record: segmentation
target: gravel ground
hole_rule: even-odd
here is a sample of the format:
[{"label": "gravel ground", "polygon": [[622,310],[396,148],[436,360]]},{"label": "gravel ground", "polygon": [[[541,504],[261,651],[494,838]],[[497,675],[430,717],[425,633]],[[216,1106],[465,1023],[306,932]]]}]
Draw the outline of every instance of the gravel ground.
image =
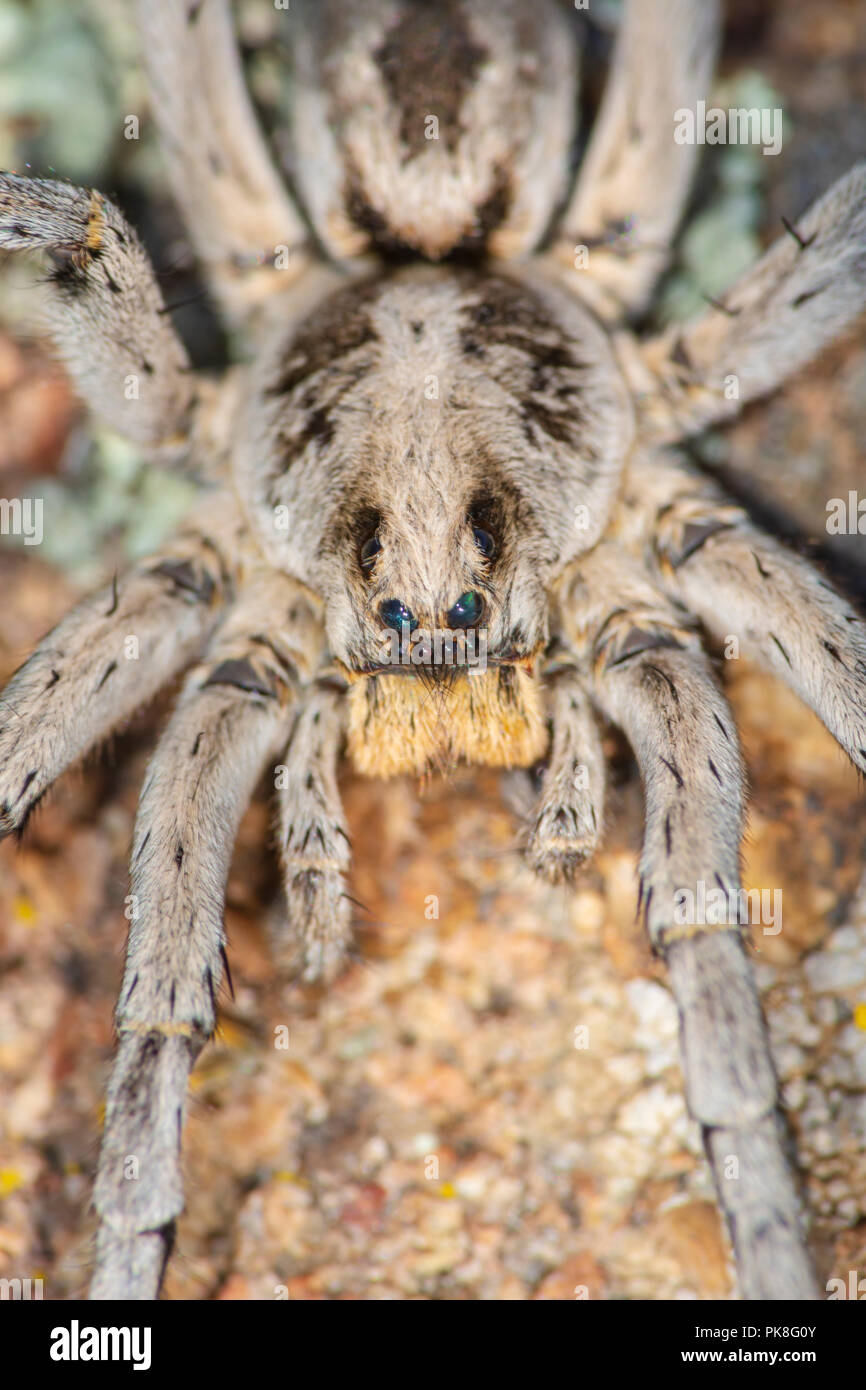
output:
[{"label": "gravel ground", "polygon": [[[573,895],[536,882],[518,854],[520,825],[505,784],[491,773],[465,772],[427,787],[342,778],[356,860],[350,889],[359,902],[356,958],[330,991],[301,988],[275,974],[266,933],[280,910],[266,799],[256,799],[243,825],[229,883],[227,925],[235,998],[222,993],[219,1035],[195,1070],[185,1148],[189,1199],[165,1293],[172,1299],[608,1299],[735,1297],[728,1243],[719,1223],[698,1134],[684,1107],[671,995],[634,919],[642,804],[636,769],[619,739],[609,737],[613,782],[604,847]],[[88,1205],[112,1045],[112,1010],[122,965],[126,868],[137,789],[168,702],[159,704],[57,788],[19,846],[0,845],[0,1277],[43,1276],[46,1299],[82,1297],[92,1260],[93,1220]],[[723,672],[741,729],[752,781],[745,886],[781,888],[784,917],[778,936],[755,935],[753,951],[812,1219],[812,1242],[822,1280],[866,1266],[866,839],[863,788],[820,723],[778,684],[736,661]],[[863,538],[825,536],[826,501],[861,485],[866,423],[866,353],[861,329],[711,447],[724,474],[783,528],[806,539],[859,597],[866,596]],[[781,95],[794,132],[766,175],[765,236],[783,212],[792,215],[861,153],[866,132],[866,26],[862,6],[842,0],[813,7],[797,0],[757,23],[755,4],[735,5],[725,71],[757,67]],[[0,338],[0,479],[8,497],[32,475],[58,474],[71,513],[91,483],[73,466],[88,435],[63,378],[39,350]],[[41,552],[0,552],[0,677],[7,675],[81,591],[83,567],[49,562]],[[88,563],[108,574],[124,542],[116,523],[90,536]]]}]

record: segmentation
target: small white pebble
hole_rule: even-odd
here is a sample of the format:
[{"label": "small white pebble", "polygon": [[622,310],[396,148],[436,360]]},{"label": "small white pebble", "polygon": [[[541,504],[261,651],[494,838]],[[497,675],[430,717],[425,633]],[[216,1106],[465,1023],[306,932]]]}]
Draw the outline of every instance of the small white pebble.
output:
[{"label": "small white pebble", "polygon": [[779,1075],[783,1078],[793,1075],[802,1069],[804,1061],[804,1054],[802,1049],[789,1043],[773,1048],[773,1053]]},{"label": "small white pebble", "polygon": [[824,952],[810,956],[804,963],[804,971],[811,987],[818,992],[840,991],[855,987],[866,980],[866,949],[855,953],[845,952],[832,953]]},{"label": "small white pebble", "polygon": [[828,1128],[820,1128],[814,1130],[809,1137],[810,1144],[814,1151],[824,1157],[832,1155],[838,1151],[839,1145],[836,1137]]},{"label": "small white pebble", "polygon": [[360,1153],[360,1159],[362,1167],[368,1173],[374,1171],[384,1163],[390,1157],[390,1150],[387,1141],[381,1136],[372,1136],[363,1146]]},{"label": "small white pebble", "polygon": [[655,1084],[640,1092],[620,1108],[617,1127],[627,1134],[639,1135],[644,1141],[657,1138],[670,1128],[674,1121],[680,1119],[686,1110],[682,1094],[673,1093],[661,1084]]},{"label": "small white pebble", "polygon": [[436,1152],[439,1142],[438,1136],[432,1132],[420,1132],[410,1138],[407,1148],[409,1156],[419,1158]]},{"label": "small white pebble", "polygon": [[841,926],[831,933],[826,948],[832,951],[844,951],[853,952],[859,950],[864,944],[863,935],[859,928],[852,926]]},{"label": "small white pebble", "polygon": [[799,1110],[805,1102],[807,1092],[806,1083],[802,1077],[794,1077],[793,1079],[785,1083],[782,1088],[783,1103],[786,1110],[793,1111]]},{"label": "small white pebble", "polygon": [[490,1173],[478,1169],[458,1176],[455,1186],[460,1197],[469,1201],[480,1201],[486,1193],[490,1180]]},{"label": "small white pebble", "polygon": [[832,997],[821,997],[814,1000],[812,1007],[817,1022],[825,1027],[831,1027],[836,1025],[842,1015],[842,1007],[839,1001]]},{"label": "small white pebble", "polygon": [[669,991],[656,982],[639,978],[627,982],[624,990],[630,1006],[638,1021],[639,1028],[635,1038],[639,1046],[649,1047],[662,1039],[677,1035],[678,1027],[676,1007]]}]

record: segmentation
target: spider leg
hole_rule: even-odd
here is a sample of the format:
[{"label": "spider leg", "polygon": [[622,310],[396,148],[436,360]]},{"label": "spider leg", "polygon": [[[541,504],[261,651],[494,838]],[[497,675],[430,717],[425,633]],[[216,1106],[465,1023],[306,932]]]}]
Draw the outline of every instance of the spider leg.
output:
[{"label": "spider leg", "polygon": [[121,578],[82,602],[42,641],[0,695],[0,836],[21,829],[38,801],[60,774],[136,711],[203,649],[231,583],[219,542],[226,543],[236,523],[236,505],[224,495],[199,510],[196,522],[188,524],[161,551],[148,557]]},{"label": "spider leg", "polygon": [[857,767],[866,773],[866,624],[813,566],[755,526],[741,509],[730,504],[716,487],[683,466],[658,467],[658,459],[634,470],[629,483],[640,497],[661,582],[689,608],[720,643],[737,637],[742,653],[778,675],[814,710]]},{"label": "spider leg", "polygon": [[604,759],[597,724],[586,693],[583,679],[575,667],[569,667],[553,675],[550,699],[552,726],[552,747],[539,798],[534,809],[527,846],[529,862],[537,873],[553,882],[572,882],[577,872],[595,850],[601,833],[605,780]]},{"label": "spider leg", "polygon": [[46,311],[47,327],[82,397],[114,428],[136,442],[154,449],[177,450],[189,436],[200,395],[208,386],[193,375],[185,350],[172,327],[147,254],[132,229],[114,205],[97,192],[60,182],[0,174],[0,249],[46,252],[53,263]]},{"label": "spider leg", "polygon": [[137,11],[150,90],[151,112],[158,126],[171,187],[198,256],[207,271],[214,293],[230,320],[237,322],[281,286],[291,284],[309,264],[307,229],[270,158],[246,88],[228,2],[220,0],[139,0]]},{"label": "spider leg", "polygon": [[[592,661],[594,698],[607,716],[624,730],[638,759],[644,785],[646,826],[640,869],[640,905],[653,946],[665,957],[680,1016],[683,1065],[689,1110],[700,1124],[736,1255],[741,1292],[748,1299],[803,1299],[817,1296],[802,1232],[799,1196],[785,1157],[783,1121],[778,1110],[777,1085],[759,1001],[740,933],[739,848],[743,820],[744,772],[732,715],[695,635],[683,628],[678,610],[664,599],[622,548],[610,542],[600,545],[566,582],[562,607],[579,655]],[[725,910],[695,911],[710,890],[719,890]]]},{"label": "spider leg", "polygon": [[[573,194],[557,229],[551,252],[557,262],[569,268],[574,292],[586,295],[601,317],[613,322],[643,310],[668,259],[670,246],[689,195],[699,146],[675,143],[676,111],[695,108],[698,100],[709,96],[719,39],[720,8],[716,0],[626,0],[607,86]],[[577,247],[587,250],[586,262],[576,260]]]},{"label": "spider leg", "polygon": [[303,700],[286,752],[278,794],[278,841],[283,867],[289,924],[298,952],[304,980],[313,981],[333,976],[342,964],[351,933],[351,909],[343,881],[351,859],[350,843],[335,773],[344,731],[342,692],[323,685],[311,689]]},{"label": "spider leg", "polygon": [[125,972],[116,1018],[119,1048],[108,1092],[105,1127],[94,1199],[101,1221],[91,1298],[154,1299],[183,1198],[180,1164],[180,1141],[188,1074],[216,1023],[216,998],[224,963],[223,894],[240,817],[267,762],[283,746],[291,725],[298,688],[313,675],[321,654],[320,610],[292,580],[272,574],[255,579],[229,614],[204,660],[191,673],[151,763],[141,797],[132,854],[132,911]]},{"label": "spider leg", "polygon": [[640,428],[645,438],[667,443],[739,413],[745,403],[766,394],[817,355],[821,348],[836,337],[866,307],[866,163],[860,163],[836,182],[767,252],[723,297],[690,323],[674,326],[644,344],[628,367],[637,399]]}]

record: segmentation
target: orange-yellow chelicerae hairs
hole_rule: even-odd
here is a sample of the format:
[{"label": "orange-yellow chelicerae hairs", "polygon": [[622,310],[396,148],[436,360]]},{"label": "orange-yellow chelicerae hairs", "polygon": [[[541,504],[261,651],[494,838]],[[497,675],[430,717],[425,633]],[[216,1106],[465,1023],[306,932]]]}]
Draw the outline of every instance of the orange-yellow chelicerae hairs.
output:
[{"label": "orange-yellow chelicerae hairs", "polygon": [[385,674],[358,679],[350,686],[348,749],[355,768],[364,775],[386,777],[407,773],[418,775],[445,771],[460,762],[502,767],[529,766],[543,756],[547,748],[548,734],[538,678],[522,667],[509,665],[489,669],[477,675],[459,674],[453,682],[432,685],[412,676]]}]

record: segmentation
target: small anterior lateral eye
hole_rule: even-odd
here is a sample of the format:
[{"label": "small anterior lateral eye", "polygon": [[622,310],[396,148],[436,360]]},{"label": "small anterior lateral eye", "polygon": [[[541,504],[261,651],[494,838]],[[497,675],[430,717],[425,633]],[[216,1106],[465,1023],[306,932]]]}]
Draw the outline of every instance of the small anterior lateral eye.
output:
[{"label": "small anterior lateral eye", "polygon": [[381,551],[382,546],[378,536],[374,534],[363,545],[360,552],[360,561],[362,569],[369,571],[372,567],[374,563],[376,555]]},{"label": "small anterior lateral eye", "polygon": [[493,557],[496,549],[495,541],[489,532],[478,526],[473,526],[473,533],[476,544],[484,556],[489,559]]},{"label": "small anterior lateral eye", "polygon": [[476,591],[468,591],[463,594],[449,611],[447,615],[447,621],[450,628],[468,628],[476,626],[484,610],[484,601],[482,595]]}]

